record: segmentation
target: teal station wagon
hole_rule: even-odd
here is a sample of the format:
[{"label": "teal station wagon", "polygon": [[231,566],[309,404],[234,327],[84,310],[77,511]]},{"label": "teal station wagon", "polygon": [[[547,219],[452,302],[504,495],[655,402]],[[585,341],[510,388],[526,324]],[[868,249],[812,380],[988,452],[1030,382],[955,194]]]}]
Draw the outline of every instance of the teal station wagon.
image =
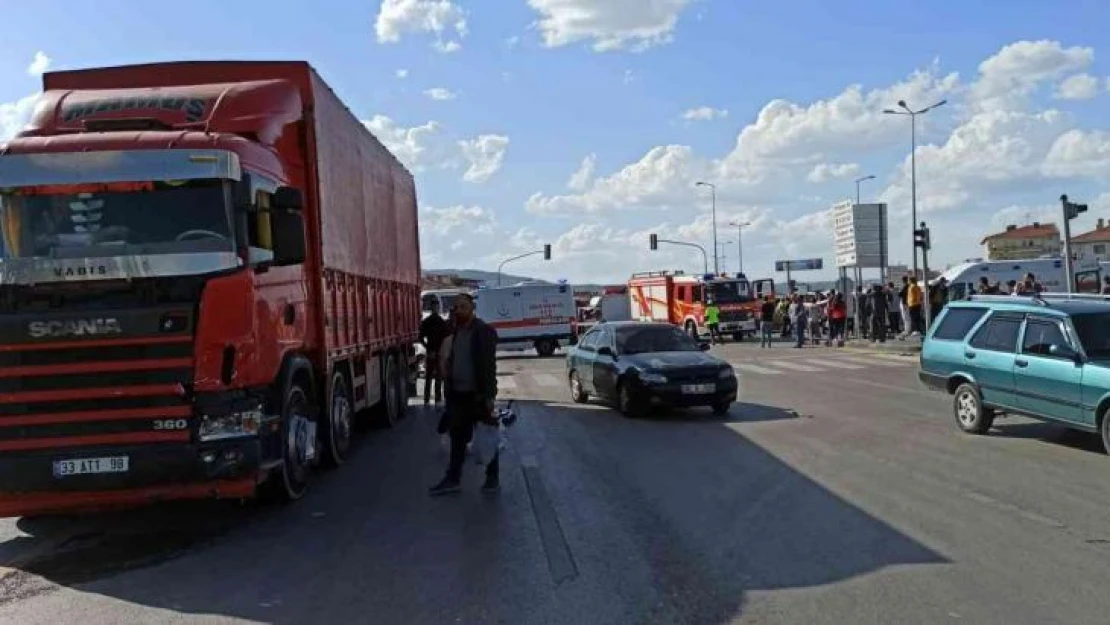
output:
[{"label": "teal station wagon", "polygon": [[980,296],[948,304],[922,344],[920,378],[928,387],[952,394],[955,422],[965,433],[986,434],[997,415],[1005,413],[1023,415],[1058,423],[1080,430],[1100,433],[1105,446],[1110,450],[1110,419],[1106,418],[1110,402],[1110,299],[1091,295],[1046,294],[1036,297]]}]

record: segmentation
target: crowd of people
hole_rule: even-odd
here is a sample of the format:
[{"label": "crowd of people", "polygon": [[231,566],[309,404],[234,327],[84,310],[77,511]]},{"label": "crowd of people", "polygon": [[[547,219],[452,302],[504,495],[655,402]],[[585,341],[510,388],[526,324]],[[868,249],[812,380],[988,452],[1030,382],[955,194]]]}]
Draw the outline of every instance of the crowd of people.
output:
[{"label": "crowd of people", "polygon": [[776,335],[784,338],[793,337],[797,348],[810,344],[842,347],[848,337],[884,343],[889,337],[906,338],[923,335],[925,331],[925,305],[929,306],[931,318],[936,318],[948,299],[948,287],[943,277],[929,290],[929,301],[925,302],[925,292],[915,276],[903,276],[900,288],[893,283],[871,285],[869,289],[859,284],[853,292],[845,293],[831,290],[826,293],[794,293],[779,299],[768,297],[763,303],[760,322],[761,347],[770,347]]}]

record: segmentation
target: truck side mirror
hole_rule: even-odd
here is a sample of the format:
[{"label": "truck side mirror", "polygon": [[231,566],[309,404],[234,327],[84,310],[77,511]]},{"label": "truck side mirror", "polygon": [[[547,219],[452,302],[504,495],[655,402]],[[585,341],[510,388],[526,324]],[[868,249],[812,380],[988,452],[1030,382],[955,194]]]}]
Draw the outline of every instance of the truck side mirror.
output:
[{"label": "truck side mirror", "polygon": [[272,264],[276,266],[285,266],[299,264],[305,262],[306,252],[305,230],[303,216],[299,211],[285,210],[278,210],[270,211],[271,218],[272,239],[274,258]]},{"label": "truck side mirror", "polygon": [[289,186],[279,186],[273,194],[271,201],[271,207],[278,209],[293,210],[300,211],[303,207],[303,195],[300,190]]}]

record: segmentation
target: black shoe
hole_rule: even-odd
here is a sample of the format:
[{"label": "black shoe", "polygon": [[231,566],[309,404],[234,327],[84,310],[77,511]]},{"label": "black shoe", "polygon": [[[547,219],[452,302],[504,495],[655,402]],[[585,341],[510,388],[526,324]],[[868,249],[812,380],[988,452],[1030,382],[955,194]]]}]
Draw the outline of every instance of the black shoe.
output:
[{"label": "black shoe", "polygon": [[449,478],[445,478],[437,484],[429,489],[429,495],[433,497],[457,493],[461,490],[459,482]]},{"label": "black shoe", "polygon": [[499,477],[495,476],[487,476],[484,483],[482,487],[482,492],[487,493],[495,493],[499,491]]}]

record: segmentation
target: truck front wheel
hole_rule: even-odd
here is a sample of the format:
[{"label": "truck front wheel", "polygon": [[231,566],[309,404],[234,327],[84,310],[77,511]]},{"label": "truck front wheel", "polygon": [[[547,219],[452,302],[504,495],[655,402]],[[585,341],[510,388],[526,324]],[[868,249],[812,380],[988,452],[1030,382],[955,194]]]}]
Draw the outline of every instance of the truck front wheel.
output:
[{"label": "truck front wheel", "polygon": [[330,399],[327,407],[328,411],[323,434],[324,442],[325,464],[330,467],[338,467],[346,460],[349,452],[352,436],[354,417],[353,405],[347,383],[346,378],[341,371],[334,371],[330,387]]},{"label": "truck front wheel", "polygon": [[279,474],[270,480],[274,498],[287,502],[301,499],[308,490],[310,475],[315,452],[316,422],[313,418],[309,393],[300,381],[293,381],[286,390],[282,402],[282,464],[279,470]]}]

